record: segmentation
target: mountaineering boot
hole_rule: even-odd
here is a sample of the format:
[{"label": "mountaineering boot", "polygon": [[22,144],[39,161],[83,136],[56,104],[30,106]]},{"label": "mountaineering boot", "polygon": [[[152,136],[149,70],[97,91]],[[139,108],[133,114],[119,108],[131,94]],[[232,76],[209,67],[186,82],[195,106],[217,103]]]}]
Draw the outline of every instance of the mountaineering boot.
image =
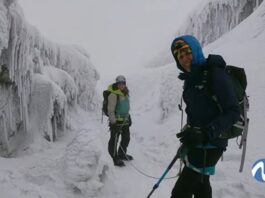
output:
[{"label": "mountaineering boot", "polygon": [[126,155],[121,155],[120,154],[119,159],[127,161],[133,160],[133,157],[131,155],[125,154]]},{"label": "mountaineering boot", "polygon": [[117,166],[121,167],[125,166],[124,162],[120,159],[114,159],[113,161],[115,166]]}]

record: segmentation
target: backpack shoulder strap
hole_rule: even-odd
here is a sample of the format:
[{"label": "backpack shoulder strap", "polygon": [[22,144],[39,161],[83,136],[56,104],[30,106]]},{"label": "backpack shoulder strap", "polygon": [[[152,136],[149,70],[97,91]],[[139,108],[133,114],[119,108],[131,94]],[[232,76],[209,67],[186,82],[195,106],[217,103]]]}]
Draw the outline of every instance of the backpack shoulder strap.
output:
[{"label": "backpack shoulder strap", "polygon": [[218,101],[217,97],[213,90],[212,85],[212,77],[211,79],[212,72],[212,68],[214,67],[207,67],[203,70],[202,75],[202,83],[204,90],[204,92],[212,98],[212,99],[216,104],[221,114],[223,111],[223,110],[219,102]]}]

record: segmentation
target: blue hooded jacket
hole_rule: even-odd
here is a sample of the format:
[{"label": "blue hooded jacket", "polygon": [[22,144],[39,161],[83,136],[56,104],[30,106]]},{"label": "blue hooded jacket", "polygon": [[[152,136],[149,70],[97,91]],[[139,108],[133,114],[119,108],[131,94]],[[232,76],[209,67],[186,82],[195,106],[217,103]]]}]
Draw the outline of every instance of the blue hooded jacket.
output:
[{"label": "blue hooded jacket", "polygon": [[[175,58],[178,68],[184,73],[180,73],[179,78],[184,81],[183,99],[186,104],[187,122],[190,126],[197,127],[207,128],[209,144],[216,146],[225,150],[228,140],[219,138],[221,133],[222,133],[231,127],[239,118],[240,112],[236,96],[231,82],[224,69],[226,64],[222,57],[218,55],[210,55],[206,60],[203,54],[202,49],[197,39],[190,35],[186,35],[177,38],[172,42],[171,50],[173,55],[174,43],[178,40],[182,40],[189,45],[192,51],[192,61],[191,72],[186,72],[181,66],[177,59]],[[200,87],[203,80],[203,71],[211,70],[209,79],[211,83],[211,88],[222,108],[222,112],[221,113],[216,103],[209,94],[207,94],[205,90]]]}]

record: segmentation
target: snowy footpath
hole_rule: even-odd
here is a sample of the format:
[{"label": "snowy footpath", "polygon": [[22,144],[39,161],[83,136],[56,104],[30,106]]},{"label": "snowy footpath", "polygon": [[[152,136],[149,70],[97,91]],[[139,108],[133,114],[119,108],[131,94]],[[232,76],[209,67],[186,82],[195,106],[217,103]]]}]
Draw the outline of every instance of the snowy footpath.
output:
[{"label": "snowy footpath", "polygon": [[[0,180],[1,198],[57,198],[61,197],[70,198],[76,197],[97,198],[124,198],[147,197],[153,186],[158,180],[150,177],[159,178],[162,174],[176,153],[179,144],[175,135],[180,128],[180,112],[176,109],[170,113],[165,107],[170,106],[175,100],[167,98],[167,100],[161,99],[161,82],[163,88],[168,82],[162,77],[166,75],[171,78],[167,72],[158,69],[137,76],[133,75],[130,79],[129,86],[131,91],[132,113],[133,124],[131,128],[131,141],[127,152],[135,157],[134,161],[126,162],[126,167],[114,167],[107,151],[107,147],[109,135],[106,116],[102,125],[100,113],[86,112],[79,109],[70,114],[71,126],[68,132],[55,143],[51,143],[42,138],[36,138],[32,144],[20,148],[11,158],[0,158]],[[216,175],[212,177],[213,197],[220,198],[265,198],[264,184],[256,182],[251,175],[251,167],[256,159],[259,146],[254,143],[258,141],[250,135],[245,167],[243,174],[238,172],[241,152],[237,148],[236,142],[232,139],[222,162],[218,163]],[[152,198],[170,197],[170,193],[177,178],[163,180],[159,188],[153,193]],[[178,160],[166,177],[176,177],[179,169],[179,162]],[[137,82],[145,75],[144,87],[131,82]],[[163,121],[162,117],[169,117]]]}]

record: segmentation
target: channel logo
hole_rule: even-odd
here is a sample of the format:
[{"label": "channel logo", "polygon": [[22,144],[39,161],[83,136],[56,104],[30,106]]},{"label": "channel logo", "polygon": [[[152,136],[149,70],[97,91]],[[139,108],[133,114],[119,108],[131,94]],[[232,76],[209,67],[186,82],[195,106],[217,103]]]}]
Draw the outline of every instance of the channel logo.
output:
[{"label": "channel logo", "polygon": [[264,182],[265,184],[265,159],[261,159],[259,160],[253,165],[252,170],[252,176],[257,180],[260,182]]}]

